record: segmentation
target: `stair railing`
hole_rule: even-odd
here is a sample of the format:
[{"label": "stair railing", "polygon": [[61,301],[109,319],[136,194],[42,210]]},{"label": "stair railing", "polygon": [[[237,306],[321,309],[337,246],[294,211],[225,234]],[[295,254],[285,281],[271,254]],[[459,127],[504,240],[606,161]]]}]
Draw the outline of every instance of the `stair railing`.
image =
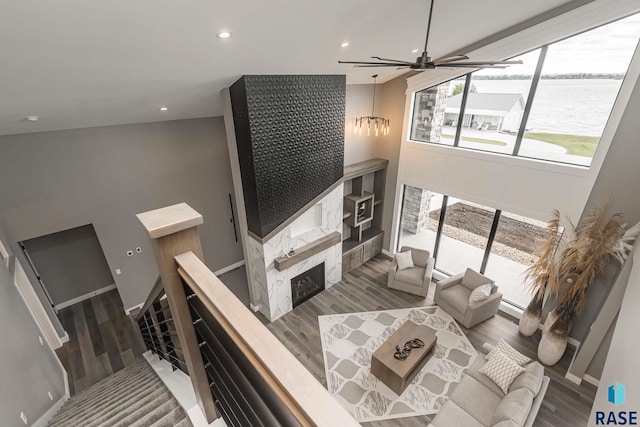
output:
[{"label": "stair railing", "polygon": [[347,427],[359,425],[300,362],[212,272],[204,263],[197,226],[203,223],[202,216],[186,204],[182,203],[137,215],[152,241],[163,287],[198,403],[209,423],[219,416],[223,417],[228,426],[336,426]]},{"label": "stair railing", "polygon": [[144,343],[146,348],[171,364],[173,370],[179,369],[187,374],[187,368],[168,304],[160,277],[158,277],[147,299],[134,319],[137,323]]}]

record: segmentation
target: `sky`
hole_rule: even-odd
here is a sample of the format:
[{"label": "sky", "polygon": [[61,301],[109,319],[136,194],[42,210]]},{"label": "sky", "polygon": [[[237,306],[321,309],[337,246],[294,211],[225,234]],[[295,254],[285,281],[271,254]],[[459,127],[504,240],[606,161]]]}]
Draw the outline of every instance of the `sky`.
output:
[{"label": "sky", "polygon": [[[551,45],[548,50],[542,74],[587,73],[625,73],[629,65],[632,56],[640,38],[640,13],[633,15],[564,40]],[[492,69],[481,70],[475,74],[488,75],[521,74],[533,74],[539,53],[539,49],[515,58],[523,60],[523,65],[511,66],[504,70]]]}]

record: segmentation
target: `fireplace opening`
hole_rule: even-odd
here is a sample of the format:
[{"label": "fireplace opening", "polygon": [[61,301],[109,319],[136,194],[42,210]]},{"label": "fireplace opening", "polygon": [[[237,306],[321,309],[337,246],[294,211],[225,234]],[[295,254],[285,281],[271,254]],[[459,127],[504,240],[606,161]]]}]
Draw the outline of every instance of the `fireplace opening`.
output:
[{"label": "fireplace opening", "polygon": [[325,289],[325,264],[322,263],[302,273],[291,280],[292,302],[294,308],[306,301]]}]

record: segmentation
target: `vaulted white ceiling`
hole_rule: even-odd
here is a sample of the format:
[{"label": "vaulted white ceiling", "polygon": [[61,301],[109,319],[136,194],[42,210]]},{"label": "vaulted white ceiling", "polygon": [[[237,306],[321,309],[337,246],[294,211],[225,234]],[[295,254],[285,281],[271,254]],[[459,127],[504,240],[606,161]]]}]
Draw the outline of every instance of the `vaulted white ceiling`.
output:
[{"label": "vaulted white ceiling", "polygon": [[[0,135],[116,124],[145,122],[222,115],[219,91],[244,74],[347,74],[348,83],[371,83],[371,74],[378,73],[380,83],[401,73],[394,69],[358,69],[338,64],[336,60],[365,60],[373,55],[401,59],[413,59],[412,49],[422,50],[426,27],[427,0],[267,0],[223,1],[213,0],[77,0],[55,1],[29,0],[0,0]],[[567,0],[436,0],[429,50],[432,57],[439,57],[571,1]],[[232,39],[220,40],[215,36],[221,30],[233,31]],[[40,116],[38,122],[29,122],[24,119],[32,115]],[[342,41],[350,41],[350,47],[340,48]],[[158,110],[163,106],[170,108],[165,113]]]}]

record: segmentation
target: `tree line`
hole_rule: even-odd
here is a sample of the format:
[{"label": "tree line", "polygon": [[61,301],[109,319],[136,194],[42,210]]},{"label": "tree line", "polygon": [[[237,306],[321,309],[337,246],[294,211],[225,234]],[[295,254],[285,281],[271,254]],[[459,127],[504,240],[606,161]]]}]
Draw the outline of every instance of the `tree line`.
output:
[{"label": "tree line", "polygon": [[[544,80],[552,80],[559,79],[557,80],[574,79],[605,79],[622,80],[626,74],[623,73],[568,73],[564,74],[543,74],[539,77]],[[477,80],[527,80],[532,78],[532,75],[517,74],[501,75],[480,75],[474,74],[473,78]]]}]

